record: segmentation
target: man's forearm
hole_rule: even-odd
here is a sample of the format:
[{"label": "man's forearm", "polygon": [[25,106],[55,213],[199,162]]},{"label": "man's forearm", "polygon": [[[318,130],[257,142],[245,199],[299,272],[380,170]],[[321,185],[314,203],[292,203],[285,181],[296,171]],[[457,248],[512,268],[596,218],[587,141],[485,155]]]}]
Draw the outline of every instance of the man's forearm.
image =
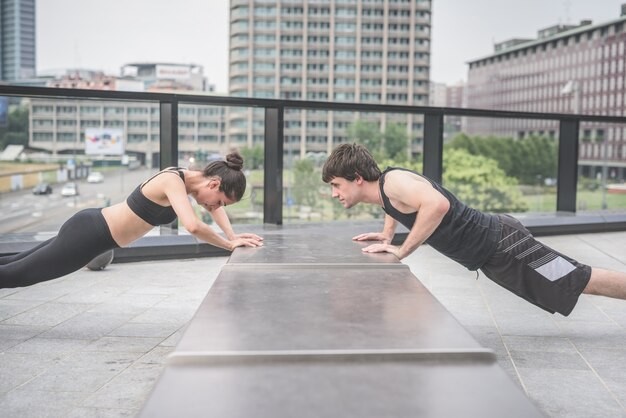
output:
[{"label": "man's forearm", "polygon": [[429,208],[423,206],[417,215],[415,223],[404,242],[399,248],[398,258],[402,259],[413,252],[428,239],[437,228],[446,214],[436,206]]},{"label": "man's forearm", "polygon": [[397,225],[397,221],[390,216],[389,215],[385,215],[385,219],[382,233],[389,238],[389,244],[392,241],[395,234],[396,227]]}]

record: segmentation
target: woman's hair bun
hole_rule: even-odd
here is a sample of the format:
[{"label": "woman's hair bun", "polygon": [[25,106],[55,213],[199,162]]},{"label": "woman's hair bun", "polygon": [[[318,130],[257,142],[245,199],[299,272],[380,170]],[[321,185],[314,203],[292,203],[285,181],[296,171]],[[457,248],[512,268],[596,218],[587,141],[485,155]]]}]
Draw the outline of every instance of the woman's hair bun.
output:
[{"label": "woman's hair bun", "polygon": [[243,166],[243,157],[237,152],[232,152],[226,156],[226,163],[229,168],[235,170],[242,170]]}]

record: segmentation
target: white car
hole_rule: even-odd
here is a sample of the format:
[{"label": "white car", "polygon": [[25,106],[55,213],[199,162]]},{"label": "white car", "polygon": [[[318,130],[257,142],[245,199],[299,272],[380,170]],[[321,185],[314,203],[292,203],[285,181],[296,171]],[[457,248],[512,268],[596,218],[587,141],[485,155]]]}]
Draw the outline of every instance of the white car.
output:
[{"label": "white car", "polygon": [[66,183],[63,187],[61,191],[61,195],[64,197],[77,196],[78,194],[78,188],[76,184],[77,183],[69,182],[71,183]]},{"label": "white car", "polygon": [[87,182],[90,183],[99,183],[103,182],[104,178],[103,174],[100,172],[92,172],[88,175]]}]

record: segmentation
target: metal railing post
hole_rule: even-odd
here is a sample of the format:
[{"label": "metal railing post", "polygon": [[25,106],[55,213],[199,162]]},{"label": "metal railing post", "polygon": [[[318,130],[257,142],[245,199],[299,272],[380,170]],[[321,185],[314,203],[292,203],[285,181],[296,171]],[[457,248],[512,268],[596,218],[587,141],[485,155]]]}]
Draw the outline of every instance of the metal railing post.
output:
[{"label": "metal railing post", "polygon": [[278,108],[265,108],[265,115],[264,179],[264,192],[263,215],[264,223],[269,224],[282,225],[282,213],[283,191],[283,130],[284,108],[279,106]]},{"label": "metal railing post", "polygon": [[576,212],[577,182],[578,176],[579,128],[579,120],[572,119],[560,120],[559,139],[558,164],[557,189],[557,211]]},{"label": "metal railing post", "polygon": [[423,155],[423,165],[424,175],[438,183],[442,183],[442,169],[443,147],[443,127],[444,113],[426,113],[424,117],[424,132]]},{"label": "metal railing post", "polygon": [[[178,101],[160,101],[160,141],[159,164],[160,170],[169,167],[178,166]],[[177,232],[178,222],[176,219],[170,225],[160,227],[163,233],[163,228],[167,228]]]}]

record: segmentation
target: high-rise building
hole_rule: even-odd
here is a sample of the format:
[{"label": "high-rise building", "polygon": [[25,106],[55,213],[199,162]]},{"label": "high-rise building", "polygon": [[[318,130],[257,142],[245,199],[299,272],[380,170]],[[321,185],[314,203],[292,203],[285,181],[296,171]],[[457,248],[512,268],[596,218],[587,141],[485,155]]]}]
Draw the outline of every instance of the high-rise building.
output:
[{"label": "high-rise building", "polygon": [[[230,0],[229,92],[231,96],[382,104],[427,105],[429,90],[431,4],[429,0],[314,0],[305,2],[293,0],[270,2],[262,0]],[[285,152],[294,151],[303,155],[309,152],[329,152],[337,143],[349,140],[346,128],[358,118],[368,118],[364,113],[288,110],[285,115]],[[254,145],[263,141],[263,115],[260,111],[231,109],[229,117],[230,145]],[[406,153],[421,152],[422,120],[419,116],[377,114],[368,116],[382,126],[392,122],[405,124],[410,143]]]},{"label": "high-rise building", "polygon": [[36,68],[35,19],[35,0],[0,0],[0,80],[10,81],[29,78],[35,75]]},{"label": "high-rise building", "polygon": [[[577,25],[557,25],[539,31],[537,39],[527,40],[516,39],[498,44],[493,54],[469,62],[467,93],[467,106],[473,108],[554,113],[568,113],[622,116],[626,115],[626,71],[624,64],[626,57],[626,10],[622,7],[622,16],[617,19],[599,24],[586,20]],[[626,172],[626,125],[581,122],[580,129],[579,163],[585,175],[595,175],[603,165],[608,164],[610,177],[624,179]],[[559,135],[557,121],[467,118],[466,133],[474,135],[491,135],[521,138],[534,135],[555,137]]]}]

